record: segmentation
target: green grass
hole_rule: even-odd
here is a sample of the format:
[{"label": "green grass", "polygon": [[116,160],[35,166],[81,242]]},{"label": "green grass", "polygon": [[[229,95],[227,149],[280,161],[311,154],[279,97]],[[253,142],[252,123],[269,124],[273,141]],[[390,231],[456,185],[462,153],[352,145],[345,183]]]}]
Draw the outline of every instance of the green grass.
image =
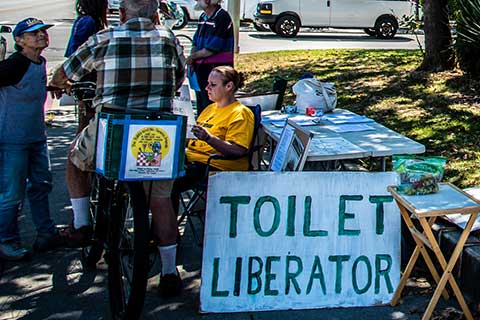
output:
[{"label": "green grass", "polygon": [[402,50],[310,50],[306,51],[286,51],[241,55],[237,57],[236,66],[245,76],[245,85],[243,90],[249,92],[261,92],[270,90],[274,76],[279,76],[289,80],[285,103],[294,103],[294,97],[290,88],[304,72],[312,72],[319,80],[335,82],[339,99],[337,107],[351,110],[357,113],[366,115],[394,130],[425,145],[427,155],[441,155],[448,159],[444,180],[461,187],[480,185],[480,173],[478,160],[480,155],[480,98],[476,98],[480,88],[480,82],[470,79],[460,71],[452,71],[432,74],[414,71],[422,59],[420,51]]}]

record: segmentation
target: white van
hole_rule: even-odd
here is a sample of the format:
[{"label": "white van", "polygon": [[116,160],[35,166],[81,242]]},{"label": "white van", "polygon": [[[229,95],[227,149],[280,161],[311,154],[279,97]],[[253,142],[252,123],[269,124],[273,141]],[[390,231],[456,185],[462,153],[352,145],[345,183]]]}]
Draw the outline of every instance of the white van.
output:
[{"label": "white van", "polygon": [[[201,10],[195,10],[196,0],[173,0],[172,2],[176,3],[181,7],[184,13],[184,18],[178,22],[174,29],[181,29],[186,26],[188,22],[193,20],[197,20],[203,11]],[[254,21],[254,14],[256,13],[257,5],[259,0],[240,0],[240,21]],[[221,4],[224,9],[228,8],[228,1],[230,0],[226,0]]]},{"label": "white van", "polygon": [[[243,21],[253,21],[256,11],[259,0],[240,0],[240,20]],[[230,1],[236,1],[234,0],[224,0],[222,3],[222,7],[226,9],[227,9]]]},{"label": "white van", "polygon": [[416,4],[407,0],[261,0],[258,4],[255,16],[255,23],[268,24],[272,31],[283,37],[295,37],[301,27],[361,28],[369,35],[384,39],[393,38],[398,30],[400,19],[405,15],[409,16],[415,13]]},{"label": "white van", "polygon": [[[258,24],[254,22],[256,11],[257,13],[257,6],[259,2],[259,0],[240,0],[240,21],[243,22],[253,22],[253,24],[254,28],[258,31],[269,31],[269,29],[268,25]],[[229,1],[235,1],[233,0],[224,0],[224,3],[221,5],[225,8],[228,8],[228,5]]]}]

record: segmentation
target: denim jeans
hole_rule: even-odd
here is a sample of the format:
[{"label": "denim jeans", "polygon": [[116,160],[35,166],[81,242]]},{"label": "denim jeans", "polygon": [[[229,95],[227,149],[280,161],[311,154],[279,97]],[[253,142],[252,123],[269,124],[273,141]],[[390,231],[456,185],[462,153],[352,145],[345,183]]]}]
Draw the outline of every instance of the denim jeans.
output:
[{"label": "denim jeans", "polygon": [[18,225],[18,216],[23,204],[26,192],[28,197],[32,218],[38,234],[49,235],[54,233],[55,227],[50,215],[48,195],[52,188],[52,177],[50,169],[50,164],[46,141],[26,144],[10,144],[0,143],[0,242],[12,240],[20,240]]}]

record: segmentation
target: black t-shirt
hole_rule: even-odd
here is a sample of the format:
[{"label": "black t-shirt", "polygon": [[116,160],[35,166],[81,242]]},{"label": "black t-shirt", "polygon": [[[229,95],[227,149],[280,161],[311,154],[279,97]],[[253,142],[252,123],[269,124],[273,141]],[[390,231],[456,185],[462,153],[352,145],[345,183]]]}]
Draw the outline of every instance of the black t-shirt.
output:
[{"label": "black t-shirt", "polygon": [[32,61],[19,52],[16,52],[11,55],[6,60],[0,61],[0,87],[8,86],[17,84],[23,78],[29,67]]}]

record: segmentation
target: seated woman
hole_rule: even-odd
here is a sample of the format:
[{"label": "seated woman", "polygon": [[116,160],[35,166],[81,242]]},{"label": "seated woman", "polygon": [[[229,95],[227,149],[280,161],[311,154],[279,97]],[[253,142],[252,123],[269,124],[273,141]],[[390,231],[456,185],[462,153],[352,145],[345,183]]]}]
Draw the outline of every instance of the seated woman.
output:
[{"label": "seated woman", "polygon": [[177,194],[190,188],[204,177],[208,159],[213,154],[221,154],[228,158],[233,158],[237,160],[213,160],[210,164],[212,170],[233,171],[241,171],[248,170],[249,162],[247,154],[253,137],[254,125],[254,116],[251,110],[236,100],[235,95],[241,84],[241,77],[237,71],[229,66],[220,66],[213,69],[209,76],[206,89],[210,100],[214,102],[205,109],[197,119],[197,123],[192,130],[197,139],[192,139],[188,142],[186,154],[186,176],[175,181],[172,194]]},{"label": "seated woman", "polygon": [[[236,100],[235,94],[241,83],[241,76],[231,66],[220,66],[213,69],[208,78],[208,84],[206,88],[210,100],[214,102],[205,109],[197,119],[197,123],[192,130],[197,139],[191,139],[188,143],[186,155],[186,176],[176,179],[171,193],[172,203],[175,213],[178,213],[180,193],[190,189],[204,179],[208,159],[211,154],[221,154],[227,157],[235,158],[237,160],[215,160],[211,162],[211,169],[237,171],[247,170],[249,166],[247,153],[253,137],[254,125],[254,116],[251,110]],[[160,295],[164,297],[173,296],[179,293],[181,288],[181,281],[176,268],[176,255],[177,215],[173,216],[164,214],[160,217],[163,221],[156,225],[161,226],[161,230],[157,230],[157,234],[162,234],[169,239],[168,243],[163,244],[159,248],[162,261],[162,275],[168,275],[161,277]]]},{"label": "seated woman", "polygon": [[206,164],[208,159],[211,154],[219,153],[227,157],[234,157],[240,159],[234,161],[230,160],[220,160],[212,162],[212,166],[221,170],[238,171],[248,170],[248,157],[240,157],[247,154],[253,136],[254,124],[254,116],[251,110],[236,100],[235,95],[241,84],[241,77],[237,71],[229,66],[221,66],[213,69],[208,78],[208,84],[206,88],[209,97],[214,103],[208,106],[200,115],[197,120],[197,124],[193,127],[192,131],[198,140],[194,139],[189,141],[186,154],[188,162],[198,162]]},{"label": "seated woman", "polygon": [[180,193],[190,189],[204,179],[208,160],[212,154],[221,154],[228,158],[233,158],[237,160],[214,160],[210,162],[210,171],[243,171],[248,170],[249,162],[247,154],[253,137],[254,125],[254,116],[251,110],[236,100],[235,95],[242,82],[241,76],[232,66],[220,66],[213,69],[209,75],[206,89],[210,100],[214,102],[205,108],[198,118],[197,123],[191,130],[197,139],[190,139],[187,144],[185,169],[187,174],[183,177],[176,179],[172,191],[173,208],[178,214],[179,198]]}]

